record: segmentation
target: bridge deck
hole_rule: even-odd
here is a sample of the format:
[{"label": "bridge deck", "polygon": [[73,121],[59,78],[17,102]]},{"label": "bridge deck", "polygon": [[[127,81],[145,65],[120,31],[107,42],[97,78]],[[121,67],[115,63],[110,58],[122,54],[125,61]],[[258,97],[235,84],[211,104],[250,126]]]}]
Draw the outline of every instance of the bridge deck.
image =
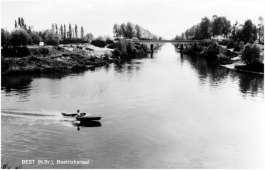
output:
[{"label": "bridge deck", "polygon": [[141,43],[145,42],[148,43],[146,42],[155,43],[177,43],[186,44],[196,42],[202,42],[202,40],[133,40],[133,42],[139,42],[139,43],[143,42]]}]

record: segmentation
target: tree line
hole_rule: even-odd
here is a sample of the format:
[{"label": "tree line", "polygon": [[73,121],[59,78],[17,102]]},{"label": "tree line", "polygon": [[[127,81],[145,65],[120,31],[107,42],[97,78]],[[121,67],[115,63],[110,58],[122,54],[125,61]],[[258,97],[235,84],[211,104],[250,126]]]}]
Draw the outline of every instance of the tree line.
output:
[{"label": "tree line", "polygon": [[114,36],[116,39],[127,38],[132,39],[130,38],[137,37],[139,39],[144,40],[142,39],[156,40],[160,40],[163,38],[156,36],[158,35],[153,34],[149,31],[145,29],[137,24],[136,25],[130,22],[127,22],[127,24],[123,23],[121,25],[117,24],[115,24],[113,28]]},{"label": "tree line", "polygon": [[264,31],[263,18],[259,16],[259,23],[257,27],[250,19],[246,20],[244,24],[240,24],[236,21],[232,26],[231,23],[226,17],[213,15],[212,19],[210,21],[210,19],[206,17],[202,18],[201,22],[192,26],[192,27],[188,29],[183,33],[180,35],[178,35],[173,39],[178,40],[182,40],[186,39],[191,40],[198,40],[215,38],[222,37],[225,39],[231,39],[235,41],[242,41],[245,43],[249,42],[250,43],[254,43],[257,38],[258,38],[259,43],[264,43]]},{"label": "tree line", "polygon": [[64,44],[73,43],[83,43],[90,42],[93,38],[93,34],[89,33],[85,35],[84,33],[84,29],[82,26],[80,29],[80,37],[78,33],[78,28],[76,24],[73,30],[70,23],[67,31],[67,29],[65,24],[60,26],[60,29],[56,24],[52,24],[52,29],[48,29],[43,31],[36,31],[32,30],[32,27],[26,25],[25,21],[24,21],[23,17],[19,17],[17,22],[15,19],[15,29],[10,32],[9,31],[2,28],[1,31],[1,46],[11,46],[29,45],[38,44],[41,42],[43,42],[48,45],[57,45],[60,43]]}]

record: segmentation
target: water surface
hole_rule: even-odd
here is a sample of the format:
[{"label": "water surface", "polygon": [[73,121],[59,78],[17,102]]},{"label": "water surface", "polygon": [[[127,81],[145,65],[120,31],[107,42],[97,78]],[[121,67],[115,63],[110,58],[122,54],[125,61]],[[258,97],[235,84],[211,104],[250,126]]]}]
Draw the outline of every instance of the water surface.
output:
[{"label": "water surface", "polygon": [[[264,149],[264,76],[237,72],[213,64],[195,56],[180,55],[171,44],[165,44],[158,52],[143,59],[135,59],[128,63],[117,65],[113,64],[90,71],[68,75],[54,74],[8,76],[2,76],[1,89],[2,122],[1,139],[1,154],[3,160],[14,165],[21,165],[22,159],[70,160],[90,160],[90,165],[23,165],[23,168],[259,168],[263,167]],[[71,119],[62,118],[60,112],[74,112],[78,109],[87,112],[99,114],[103,117],[101,121],[91,124],[80,125]]]}]

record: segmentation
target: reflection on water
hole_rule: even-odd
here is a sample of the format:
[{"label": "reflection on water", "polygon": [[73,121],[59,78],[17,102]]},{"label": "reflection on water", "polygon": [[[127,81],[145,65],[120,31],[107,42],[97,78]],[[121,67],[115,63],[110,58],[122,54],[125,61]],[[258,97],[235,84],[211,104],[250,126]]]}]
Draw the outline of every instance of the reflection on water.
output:
[{"label": "reflection on water", "polygon": [[100,122],[98,121],[83,121],[79,122],[73,122],[73,125],[76,126],[78,131],[80,131],[80,128],[91,127],[101,127],[102,126]]},{"label": "reflection on water", "polygon": [[246,73],[239,73],[236,75],[238,75],[240,90],[243,94],[249,93],[253,95],[255,95],[259,93],[263,93],[264,91],[264,79],[263,75],[247,74],[246,76]]},{"label": "reflection on water", "polygon": [[[21,165],[21,159],[73,160],[90,160],[91,164],[87,165],[56,165],[52,166],[44,165],[23,165],[23,168],[87,168],[183,168],[234,168],[258,168],[262,165],[264,156],[264,94],[264,80],[263,76],[241,73],[214,65],[196,56],[180,55],[171,44],[165,44],[158,52],[145,58],[140,57],[125,63],[116,63],[87,72],[58,75],[31,75],[2,77],[1,100],[2,134],[2,159],[15,165]],[[85,112],[102,115],[102,119],[97,122],[78,122],[73,118],[62,117],[61,112],[73,113],[78,109]]]},{"label": "reflection on water", "polygon": [[198,74],[200,82],[204,84],[208,81],[209,81],[211,86],[216,87],[220,86],[223,82],[230,78],[234,81],[236,80],[240,82],[238,84],[240,89],[240,90],[243,94],[248,93],[252,95],[256,95],[260,93],[263,93],[264,89],[264,79],[263,75],[246,73],[239,73],[235,71],[222,67],[217,64],[212,63],[208,62],[203,58],[198,56],[191,56],[183,54],[180,54],[181,60],[182,65],[184,61],[188,61],[189,63],[194,69]]},{"label": "reflection on water", "polygon": [[18,93],[22,93],[20,94],[27,93],[30,89],[30,84],[32,81],[32,77],[31,77],[27,75],[22,75],[20,76],[2,76],[1,79],[1,90],[3,90],[7,93],[11,93],[13,89],[14,90]]}]

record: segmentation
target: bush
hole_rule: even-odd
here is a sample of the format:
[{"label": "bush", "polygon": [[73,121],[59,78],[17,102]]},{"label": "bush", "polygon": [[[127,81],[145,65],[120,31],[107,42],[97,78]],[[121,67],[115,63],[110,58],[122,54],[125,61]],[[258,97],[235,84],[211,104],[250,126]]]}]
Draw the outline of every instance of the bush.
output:
[{"label": "bush", "polygon": [[259,57],[260,53],[260,50],[256,44],[252,45],[251,44],[247,44],[242,53],[242,61],[246,64],[248,64],[259,61],[260,55]]},{"label": "bush", "polygon": [[35,32],[32,32],[30,36],[31,36],[32,42],[34,44],[38,44],[42,41],[40,36]]},{"label": "bush", "polygon": [[1,29],[1,46],[9,46],[10,44],[10,38],[11,38],[10,34],[7,30]]},{"label": "bush", "polygon": [[217,62],[221,64],[221,65],[232,64],[232,62],[230,58],[223,54],[218,54],[217,57]]},{"label": "bush", "polygon": [[30,41],[30,37],[28,33],[24,29],[20,28],[16,29],[11,32],[11,37],[10,39],[11,43],[13,46],[28,45]]},{"label": "bush", "polygon": [[1,49],[2,56],[7,57],[23,57],[31,55],[31,54],[28,48],[26,47],[3,47],[2,51]]},{"label": "bush", "polygon": [[44,40],[47,45],[58,45],[60,40],[60,36],[52,31],[53,30],[46,30],[44,33]]},{"label": "bush", "polygon": [[230,49],[230,48],[234,48],[235,42],[232,40],[231,39],[227,45],[227,48]]},{"label": "bush", "polygon": [[121,55],[127,55],[127,45],[129,40],[123,39],[122,39],[118,41],[116,45],[117,49],[121,52]]},{"label": "bush", "polygon": [[105,41],[98,39],[94,39],[96,40],[92,40],[91,44],[98,47],[102,48],[106,46],[107,45]]},{"label": "bush", "polygon": [[206,52],[206,58],[211,61],[216,61],[217,60],[217,56],[219,53],[219,47],[218,43],[212,43],[208,48]]},{"label": "bush", "polygon": [[134,48],[135,48],[132,42],[130,41],[129,41],[126,46],[127,53],[132,53]]},{"label": "bush", "polygon": [[201,45],[208,47],[212,42],[211,40],[207,39],[203,39]]},{"label": "bush", "polygon": [[240,47],[238,42],[235,42],[234,47],[234,51],[240,51],[241,49],[241,47]]},{"label": "bush", "polygon": [[225,46],[226,46],[232,41],[225,39],[223,40],[222,40],[220,44],[224,45]]},{"label": "bush", "polygon": [[121,53],[117,48],[115,49],[114,50],[112,53],[115,57],[119,57],[121,54]]},{"label": "bush", "polygon": [[112,40],[111,37],[108,36],[106,39],[106,43],[109,44],[114,44],[113,38]]}]

